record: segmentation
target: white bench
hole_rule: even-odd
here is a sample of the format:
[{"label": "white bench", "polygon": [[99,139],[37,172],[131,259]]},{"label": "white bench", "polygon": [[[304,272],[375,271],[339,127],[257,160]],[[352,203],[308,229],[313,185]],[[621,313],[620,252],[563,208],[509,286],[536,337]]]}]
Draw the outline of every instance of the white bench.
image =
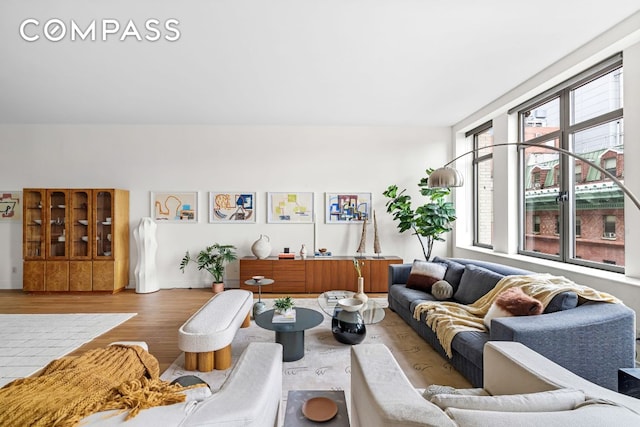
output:
[{"label": "white bench", "polygon": [[232,289],[220,293],[214,296],[184,323],[179,330],[178,345],[179,349],[185,352],[185,369],[190,371],[197,370],[207,372],[214,369],[221,370],[228,369],[231,365],[231,343],[238,329],[250,326],[250,315],[253,303],[253,292],[239,289]]}]

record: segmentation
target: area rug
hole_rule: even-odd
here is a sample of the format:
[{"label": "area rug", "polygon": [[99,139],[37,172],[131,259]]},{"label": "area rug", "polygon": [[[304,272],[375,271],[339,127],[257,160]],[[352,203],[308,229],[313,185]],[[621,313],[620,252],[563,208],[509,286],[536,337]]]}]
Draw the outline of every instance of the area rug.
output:
[{"label": "area rug", "polygon": [[[344,390],[348,405],[350,400],[350,346],[336,341],[331,332],[331,317],[324,313],[324,321],[320,325],[305,332],[305,355],[301,360],[283,363],[283,414],[289,390]],[[414,331],[395,313],[385,307],[385,318],[377,324],[366,325],[367,333],[365,340],[360,345],[372,343],[382,343],[388,346],[405,373],[415,387],[424,388],[431,384],[448,385],[459,388],[471,387],[470,383]],[[206,373],[184,370],[184,355],[181,355],[162,375],[163,379],[170,380],[185,375],[195,375],[205,380],[213,390],[218,390],[234,367],[223,371],[214,371]],[[275,342],[275,332],[260,328],[252,320],[250,328],[242,328],[237,332],[232,344],[232,361],[235,362],[249,342]],[[295,299],[296,306],[314,309],[322,313],[315,298]],[[269,309],[273,307],[273,300],[263,299]],[[387,306],[386,299],[377,299],[377,303]]]},{"label": "area rug", "polygon": [[120,313],[100,314],[88,313],[86,314],[0,314],[0,387],[16,379],[28,376],[36,372],[45,366],[51,361],[70,353],[84,344],[101,335],[136,315],[136,313]]}]

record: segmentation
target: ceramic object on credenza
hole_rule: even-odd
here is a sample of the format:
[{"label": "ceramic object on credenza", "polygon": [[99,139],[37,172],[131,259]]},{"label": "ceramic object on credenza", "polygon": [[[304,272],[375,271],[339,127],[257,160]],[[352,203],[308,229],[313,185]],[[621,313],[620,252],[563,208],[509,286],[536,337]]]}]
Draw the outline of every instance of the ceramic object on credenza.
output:
[{"label": "ceramic object on credenza", "polygon": [[299,255],[300,255],[301,259],[306,259],[307,255],[307,251],[306,246],[305,244],[302,244]]},{"label": "ceramic object on credenza", "polygon": [[355,298],[363,302],[363,304],[366,304],[368,300],[368,296],[365,294],[364,289],[364,277],[358,277],[358,284],[357,291],[353,298]]},{"label": "ceramic object on credenza", "polygon": [[270,255],[271,251],[270,237],[261,234],[259,239],[255,241],[251,247],[252,252],[256,258],[261,259],[266,259]]}]

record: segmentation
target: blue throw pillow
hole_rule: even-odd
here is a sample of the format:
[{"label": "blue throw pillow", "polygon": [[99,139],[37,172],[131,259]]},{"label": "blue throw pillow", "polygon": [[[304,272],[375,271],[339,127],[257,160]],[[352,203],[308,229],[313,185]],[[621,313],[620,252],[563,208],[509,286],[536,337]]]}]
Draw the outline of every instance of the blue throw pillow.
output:
[{"label": "blue throw pillow", "polygon": [[544,313],[551,313],[571,309],[576,307],[578,303],[578,297],[576,293],[571,291],[567,291],[561,293],[554,296],[545,309]]},{"label": "blue throw pillow", "polygon": [[487,269],[470,264],[466,264],[459,286],[454,295],[455,300],[463,304],[471,304],[494,288],[498,281],[504,277],[504,276]]},{"label": "blue throw pillow", "polygon": [[458,289],[462,275],[463,275],[465,267],[464,265],[446,258],[441,258],[437,256],[432,261],[438,263],[445,264],[447,268],[444,278],[452,287],[454,292]]}]

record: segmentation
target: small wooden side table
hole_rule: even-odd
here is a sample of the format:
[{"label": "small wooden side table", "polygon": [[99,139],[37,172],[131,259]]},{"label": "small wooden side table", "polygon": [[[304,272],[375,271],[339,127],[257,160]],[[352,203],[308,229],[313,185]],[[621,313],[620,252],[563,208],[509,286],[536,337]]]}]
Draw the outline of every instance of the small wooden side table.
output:
[{"label": "small wooden side table", "polygon": [[[350,427],[345,395],[343,391],[315,390],[290,390],[288,394],[283,427],[309,427],[321,425],[324,427]],[[325,397],[333,400],[337,405],[338,411],[335,417],[328,421],[320,423],[309,420],[302,414],[302,405],[309,399],[315,397]]]}]

